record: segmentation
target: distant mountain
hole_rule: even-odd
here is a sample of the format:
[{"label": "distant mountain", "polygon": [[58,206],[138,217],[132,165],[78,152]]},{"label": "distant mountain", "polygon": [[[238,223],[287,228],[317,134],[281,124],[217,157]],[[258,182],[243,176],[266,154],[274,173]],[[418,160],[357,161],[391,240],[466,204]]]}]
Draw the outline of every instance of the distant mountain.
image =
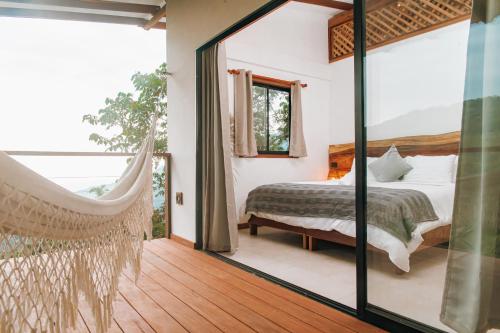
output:
[{"label": "distant mountain", "polygon": [[[155,209],[159,209],[163,207],[164,201],[164,200],[163,196],[158,194],[157,190],[155,194],[154,192],[153,202],[153,206]],[[96,193],[92,192],[91,193],[91,189],[97,187],[95,186],[94,186],[75,192],[79,195],[90,198],[97,198],[97,197]],[[108,192],[113,188],[115,184],[113,183],[111,184],[101,184],[105,187],[103,187],[104,192]]]},{"label": "distant mountain", "polygon": [[439,134],[456,131],[460,131],[461,127],[463,103],[457,103],[446,106],[440,106],[419,110],[415,110],[375,125],[368,126],[367,133],[369,140],[374,140],[391,138],[415,135],[426,135]]}]

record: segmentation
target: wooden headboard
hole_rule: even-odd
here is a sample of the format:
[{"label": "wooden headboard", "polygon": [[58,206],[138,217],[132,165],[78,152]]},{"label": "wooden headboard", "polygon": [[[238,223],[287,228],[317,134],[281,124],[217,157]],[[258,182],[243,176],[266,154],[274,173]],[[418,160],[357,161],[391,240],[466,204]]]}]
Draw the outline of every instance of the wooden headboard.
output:
[{"label": "wooden headboard", "polygon": [[[393,143],[395,145],[402,157],[408,156],[423,155],[433,156],[442,155],[458,154],[460,139],[460,131],[436,135],[429,135],[413,136],[371,141],[367,141],[367,153],[368,157],[379,157],[383,155]],[[329,145],[329,179],[334,178],[340,178],[350,171],[354,157],[354,143],[346,143],[348,144]]]}]

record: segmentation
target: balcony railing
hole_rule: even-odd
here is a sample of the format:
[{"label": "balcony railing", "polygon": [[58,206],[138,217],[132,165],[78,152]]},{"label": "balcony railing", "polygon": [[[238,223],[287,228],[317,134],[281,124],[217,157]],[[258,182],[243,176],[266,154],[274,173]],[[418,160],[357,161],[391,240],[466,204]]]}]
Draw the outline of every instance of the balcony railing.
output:
[{"label": "balcony railing", "polygon": [[[135,155],[134,153],[118,152],[84,152],[62,151],[25,151],[9,150],[4,152],[12,156],[28,156],[51,157],[131,157]],[[165,225],[165,237],[170,239],[171,235],[171,158],[171,154],[167,152],[155,152],[152,156],[160,158],[164,161],[164,173],[165,177],[164,190],[164,198],[163,209],[164,207],[163,221]]]}]

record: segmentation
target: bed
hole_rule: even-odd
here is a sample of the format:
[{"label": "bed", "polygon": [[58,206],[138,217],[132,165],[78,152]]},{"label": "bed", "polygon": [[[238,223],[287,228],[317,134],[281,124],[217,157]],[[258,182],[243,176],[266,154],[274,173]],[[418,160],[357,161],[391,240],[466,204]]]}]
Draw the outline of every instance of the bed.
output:
[{"label": "bed", "polygon": [[[418,223],[407,241],[402,241],[389,232],[374,225],[368,224],[367,242],[369,250],[387,253],[390,261],[394,264],[398,272],[410,272],[410,255],[427,248],[448,242],[452,217],[456,158],[459,149],[460,131],[437,135],[415,136],[373,141],[367,143],[368,163],[381,156],[394,144],[403,158],[416,166],[402,181],[388,182],[378,182],[368,175],[368,187],[383,188],[389,191],[415,191],[425,194],[437,215],[435,219]],[[278,214],[263,211],[249,210],[250,234],[255,236],[258,232],[258,227],[265,226],[302,234],[303,247],[312,251],[316,249],[317,239],[355,247],[355,223],[351,220],[327,217],[296,216],[283,211]],[[320,188],[331,188],[336,189],[346,185],[354,185],[354,170],[350,169],[354,161],[354,144],[330,145],[329,154],[329,163],[330,167],[329,180],[317,182],[296,182],[288,187],[316,185]],[[449,179],[444,179],[442,166],[451,167]],[[429,161],[435,165],[418,166],[423,161]]]}]

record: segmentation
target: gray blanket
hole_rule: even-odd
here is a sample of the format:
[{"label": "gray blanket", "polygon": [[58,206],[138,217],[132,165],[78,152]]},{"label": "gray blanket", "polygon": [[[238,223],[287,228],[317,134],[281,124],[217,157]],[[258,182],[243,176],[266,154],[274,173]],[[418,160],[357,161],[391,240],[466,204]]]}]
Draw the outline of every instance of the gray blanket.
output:
[{"label": "gray blanket", "polygon": [[[280,183],[260,186],[249,193],[246,204],[246,213],[264,213],[289,216],[306,217],[331,218],[355,221],[355,186],[348,186]],[[396,237],[406,244],[411,240],[411,235],[418,223],[437,220],[438,218],[427,195],[419,191],[407,189],[394,189],[374,187],[369,187],[367,195],[367,223],[375,226],[387,232]]]}]

